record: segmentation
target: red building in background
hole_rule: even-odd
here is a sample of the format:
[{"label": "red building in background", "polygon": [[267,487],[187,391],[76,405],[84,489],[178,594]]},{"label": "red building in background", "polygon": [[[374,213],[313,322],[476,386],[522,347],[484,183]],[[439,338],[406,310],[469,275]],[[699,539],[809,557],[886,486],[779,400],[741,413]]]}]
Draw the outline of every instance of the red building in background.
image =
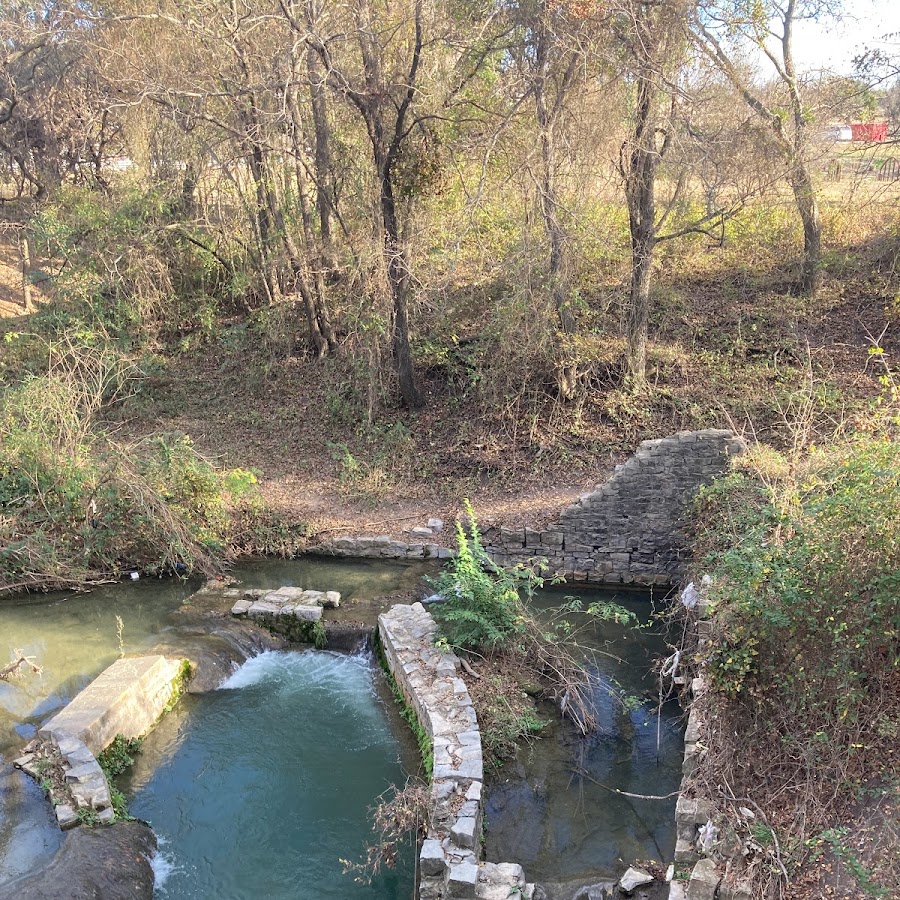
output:
[{"label": "red building in background", "polygon": [[887,123],[851,123],[850,127],[852,132],[852,141],[857,142],[882,142],[886,140],[887,136]]}]

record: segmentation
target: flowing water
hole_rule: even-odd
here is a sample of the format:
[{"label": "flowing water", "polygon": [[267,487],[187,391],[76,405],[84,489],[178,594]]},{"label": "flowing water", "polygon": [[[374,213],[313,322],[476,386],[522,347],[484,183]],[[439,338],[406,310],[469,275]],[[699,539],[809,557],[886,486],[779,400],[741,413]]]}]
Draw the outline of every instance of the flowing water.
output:
[{"label": "flowing water", "polygon": [[412,896],[414,849],[407,845],[397,868],[378,876],[371,885],[357,883],[342,871],[341,857],[359,860],[373,837],[366,810],[391,785],[405,783],[398,739],[392,734],[384,701],[374,691],[372,663],[367,658],[320,652],[269,652],[247,661],[218,691],[186,699],[177,716],[169,716],[147,739],[126,787],[132,813],[151,822],[163,842],[161,856],[168,876],[157,893],[164,898],[266,898],[270,900],[396,900]]},{"label": "flowing water", "polygon": [[[144,579],[99,587],[88,593],[61,592],[0,599],[0,661],[14,648],[34,657],[44,670],[39,676],[29,674],[11,683],[0,682],[0,883],[8,882],[50,861],[63,839],[49,805],[42,800],[39,787],[8,764],[41,725],[123,653],[140,653],[167,639],[178,623],[177,612],[199,583],[174,580]],[[422,574],[435,567],[391,562],[304,558],[296,561],[262,560],[236,566],[232,574],[249,586],[274,587],[284,584],[313,589],[341,591],[348,614],[371,622],[380,597],[420,586]],[[321,777],[342,777],[338,771]]]},{"label": "flowing water", "polygon": [[[384,684],[365,659],[304,651],[265,654],[248,662],[218,692],[185,698],[149,738],[126,785],[135,814],[150,820],[165,842],[156,861],[160,897],[291,897],[404,898],[411,893],[412,872],[406,859],[398,872],[365,887],[342,874],[338,856],[360,859],[369,832],[365,811],[391,782],[401,781],[410,736],[393,707],[379,696]],[[674,845],[673,802],[628,799],[609,791],[610,786],[635,793],[666,794],[678,787],[682,745],[677,706],[666,705],[657,717],[654,680],[647,675],[652,656],[664,646],[653,632],[608,624],[583,636],[601,654],[594,657],[604,680],[614,679],[635,699],[626,707],[602,690],[596,695],[602,729],[587,739],[560,723],[552,707],[542,713],[554,722],[487,794],[486,858],[523,863],[530,880],[563,881],[607,877],[635,858],[669,859]],[[15,647],[38,658],[44,673],[0,686],[0,884],[48,862],[62,838],[37,787],[7,764],[39,725],[121,654],[144,651],[173,636],[183,603],[196,585],[170,581],[145,580],[100,588],[83,595],[59,594],[0,600],[0,655]],[[416,591],[433,565],[305,558],[297,561],[256,561],[238,566],[233,574],[248,586],[274,587],[286,584],[343,593],[342,617],[371,622],[389,594]],[[623,601],[646,619],[651,606],[645,596]],[[550,590],[537,601],[545,605],[561,602],[562,594]],[[610,597],[577,591],[587,599]]]}]

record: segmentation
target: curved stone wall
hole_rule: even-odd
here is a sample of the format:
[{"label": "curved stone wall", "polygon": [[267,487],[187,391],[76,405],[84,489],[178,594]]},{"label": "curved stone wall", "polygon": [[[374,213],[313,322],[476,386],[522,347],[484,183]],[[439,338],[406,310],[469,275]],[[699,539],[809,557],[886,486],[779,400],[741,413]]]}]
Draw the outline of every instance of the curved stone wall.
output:
[{"label": "curved stone wall", "polygon": [[454,654],[441,652],[433,645],[437,624],[420,602],[409,605],[396,605],[378,617],[378,630],[387,665],[402,694],[432,741],[434,762],[428,835],[420,851],[420,900],[439,900],[443,898],[528,899],[534,894],[534,885],[526,884],[521,865],[479,863],[482,819],[483,756],[477,717],[464,681],[458,676],[460,662]]},{"label": "curved stone wall", "polygon": [[635,454],[617,467],[609,480],[562,511],[559,523],[542,531],[525,528],[488,529],[483,538],[496,563],[504,566],[534,558],[544,558],[552,570],[582,581],[609,583],[670,584],[683,573],[685,539],[682,531],[687,506],[696,490],[726,469],[730,457],[743,451],[745,442],[731,431],[706,429],[643,442]]}]

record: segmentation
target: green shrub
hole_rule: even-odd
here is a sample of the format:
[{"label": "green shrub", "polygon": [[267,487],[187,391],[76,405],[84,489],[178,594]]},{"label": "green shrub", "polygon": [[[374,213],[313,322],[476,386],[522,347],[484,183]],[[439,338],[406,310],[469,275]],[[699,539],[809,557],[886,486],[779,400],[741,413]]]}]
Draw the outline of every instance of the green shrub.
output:
[{"label": "green shrub", "polygon": [[177,201],[157,188],[146,189],[133,186],[108,194],[76,186],[63,186],[31,221],[31,236],[41,255],[51,262],[47,276],[57,299],[38,313],[34,326],[48,334],[80,324],[92,329],[101,326],[124,348],[152,342],[158,337],[174,338],[186,331],[208,337],[221,304],[226,301],[233,268],[220,250],[205,249],[207,237],[179,220]]},{"label": "green shrub", "polygon": [[134,755],[140,751],[143,741],[139,738],[127,738],[121,734],[117,734],[109,746],[98,755],[97,760],[108,779],[113,778],[121,774],[134,763]]},{"label": "green shrub", "polygon": [[741,470],[702,490],[698,502],[700,522],[697,545],[704,550],[703,565],[713,578],[709,593],[713,611],[714,639],[706,662],[711,686],[744,709],[768,710],[775,719],[792,723],[782,739],[804,746],[804,754],[825,754],[837,748],[852,752],[879,741],[887,719],[893,718],[890,683],[900,666],[900,457],[896,441],[884,436],[862,435],[832,447],[786,458],[769,455],[762,463],[751,454]]},{"label": "green shrub", "polygon": [[0,590],[21,587],[74,585],[118,574],[126,567],[149,571],[174,570],[186,573],[195,569],[211,574],[215,567],[210,554],[224,548],[229,523],[226,506],[253,488],[256,476],[244,470],[218,471],[198,454],[187,436],[160,436],[131,448],[113,444],[94,422],[94,414],[102,404],[102,384],[87,385],[71,373],[29,378],[0,396]]}]

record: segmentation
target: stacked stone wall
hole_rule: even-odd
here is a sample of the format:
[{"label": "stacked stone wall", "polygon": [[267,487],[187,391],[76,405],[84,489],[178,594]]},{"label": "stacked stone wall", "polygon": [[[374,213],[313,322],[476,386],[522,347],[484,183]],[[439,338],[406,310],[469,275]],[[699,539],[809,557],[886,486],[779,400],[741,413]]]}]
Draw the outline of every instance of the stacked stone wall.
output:
[{"label": "stacked stone wall", "polygon": [[611,478],[564,510],[557,524],[540,531],[528,528],[491,528],[483,535],[490,554],[497,564],[507,565],[537,558],[546,560],[552,570],[581,581],[605,583],[668,584],[677,581],[683,571],[685,552],[684,522],[690,500],[701,485],[706,484],[726,469],[730,457],[743,451],[745,443],[729,430],[709,430],[682,432],[666,438],[644,441],[632,458],[617,466]]},{"label": "stacked stone wall", "polygon": [[535,886],[527,883],[519,865],[482,863],[478,859],[483,817],[483,761],[480,733],[476,715],[466,685],[459,675],[459,659],[453,654],[440,651],[434,645],[436,622],[419,602],[409,606],[397,605],[379,616],[379,635],[387,666],[403,696],[432,742],[434,760],[428,835],[421,848],[419,860],[420,879],[419,900],[443,900],[447,898],[478,898],[482,900],[528,899],[533,896]]},{"label": "stacked stone wall", "polygon": [[[108,782],[96,757],[119,735],[129,738],[138,738],[149,732],[181,691],[184,660],[155,656],[121,658],[106,669],[62,710],[40,728],[37,738],[29,743],[15,765],[36,780],[45,780],[52,785],[49,792],[60,827],[67,830],[83,820],[111,824],[115,818]],[[58,772],[58,784],[54,784],[53,770]]]},{"label": "stacked stone wall", "polygon": [[[669,900],[751,900],[752,890],[742,876],[743,858],[749,850],[726,821],[717,816],[714,803],[700,796],[692,796],[692,777],[703,761],[709,745],[709,731],[711,726],[704,714],[705,678],[701,675],[691,680],[689,714],[684,738],[685,742],[680,793],[675,807],[676,843],[669,896]],[[682,599],[692,592],[697,613],[698,648],[702,653],[710,647],[710,618],[702,587],[697,591],[692,583],[683,592]]]}]

